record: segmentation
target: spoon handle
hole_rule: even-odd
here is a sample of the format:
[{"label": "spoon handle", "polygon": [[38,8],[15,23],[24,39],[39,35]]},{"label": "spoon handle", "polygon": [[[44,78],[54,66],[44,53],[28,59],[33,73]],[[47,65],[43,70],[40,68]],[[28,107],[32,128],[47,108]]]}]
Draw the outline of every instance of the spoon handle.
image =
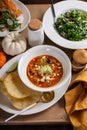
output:
[{"label": "spoon handle", "polygon": [[54,19],[56,18],[55,11],[53,3],[53,0],[50,0],[51,4],[52,11]]},{"label": "spoon handle", "polygon": [[6,119],[5,122],[6,122],[10,120],[23,113],[37,104],[38,103],[34,103],[24,109],[18,112],[12,116]]}]

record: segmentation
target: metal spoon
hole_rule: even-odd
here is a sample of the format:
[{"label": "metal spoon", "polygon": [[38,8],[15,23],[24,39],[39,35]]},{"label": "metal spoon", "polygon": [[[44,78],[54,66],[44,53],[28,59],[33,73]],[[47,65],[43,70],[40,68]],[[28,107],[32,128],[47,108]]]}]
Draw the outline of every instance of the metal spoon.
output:
[{"label": "metal spoon", "polygon": [[7,122],[12,119],[21,114],[33,107],[39,102],[42,101],[40,102],[45,102],[46,103],[52,100],[53,100],[54,96],[54,91],[50,91],[52,92],[44,92],[41,97],[41,99],[36,102],[32,104],[20,111],[6,119],[5,122]]},{"label": "metal spoon", "polygon": [[34,103],[22,110],[11,116],[4,121],[7,122],[10,120],[23,113],[37,104],[37,102]]}]

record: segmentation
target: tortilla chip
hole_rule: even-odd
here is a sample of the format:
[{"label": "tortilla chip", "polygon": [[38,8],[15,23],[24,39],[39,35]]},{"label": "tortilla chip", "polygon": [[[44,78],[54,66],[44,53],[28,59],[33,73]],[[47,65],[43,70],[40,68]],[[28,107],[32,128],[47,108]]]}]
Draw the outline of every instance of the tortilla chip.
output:
[{"label": "tortilla chip", "polygon": [[41,95],[37,93],[34,95],[30,96],[20,99],[14,98],[10,96],[9,98],[10,98],[11,103],[16,109],[21,110],[36,102],[40,101],[40,99]]},{"label": "tortilla chip", "polygon": [[[15,71],[13,72],[8,74],[5,78],[3,82],[4,86],[6,90],[9,94],[11,97],[18,98],[19,99],[27,97],[31,95],[33,95],[37,92],[29,88],[24,84],[23,83],[20,78],[17,71]],[[39,93],[38,91],[37,93]]]}]

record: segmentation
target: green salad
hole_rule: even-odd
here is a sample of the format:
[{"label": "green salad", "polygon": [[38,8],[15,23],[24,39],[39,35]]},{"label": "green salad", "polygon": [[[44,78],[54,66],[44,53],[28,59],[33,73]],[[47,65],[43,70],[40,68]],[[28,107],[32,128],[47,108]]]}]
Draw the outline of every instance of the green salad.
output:
[{"label": "green salad", "polygon": [[81,10],[73,9],[71,10],[70,10],[66,12],[63,14],[61,14],[61,16],[57,18],[55,25],[56,29],[61,36],[69,40],[74,41],[80,41],[87,38],[87,12]]},{"label": "green salad", "polygon": [[21,23],[19,23],[19,22],[16,17],[17,16],[14,16],[11,12],[7,11],[2,11],[4,12],[0,12],[0,31],[4,31],[6,28],[10,31],[13,31],[18,28],[21,28]]}]

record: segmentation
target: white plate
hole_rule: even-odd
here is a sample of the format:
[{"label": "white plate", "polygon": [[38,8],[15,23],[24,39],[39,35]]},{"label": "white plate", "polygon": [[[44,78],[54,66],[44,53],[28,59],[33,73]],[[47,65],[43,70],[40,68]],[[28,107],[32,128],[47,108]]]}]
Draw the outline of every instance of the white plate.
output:
[{"label": "white plate", "polygon": [[[58,45],[59,45],[66,48],[75,49],[80,49],[84,48],[87,49],[87,38],[86,40],[78,41],[80,42],[76,41],[70,41],[60,36],[56,30],[55,31],[53,24],[54,26],[54,21],[51,8],[52,7],[48,8],[43,17],[43,24],[44,30],[49,39],[51,40]],[[56,17],[60,16],[61,14],[71,9],[78,9],[83,10],[87,12],[87,2],[79,1],[73,0],[75,1],[71,0],[73,1],[62,1],[55,4],[54,3],[55,14],[56,12]]]},{"label": "white plate", "polygon": [[[30,21],[30,17],[31,18],[29,9],[21,2],[19,0],[15,0],[12,2],[14,2],[18,9],[19,9],[24,13],[20,15],[22,16],[18,16],[22,18],[21,19],[20,21],[23,21],[20,29],[17,30],[17,32],[20,32],[24,30],[28,25]],[[9,31],[5,31],[1,32],[0,30],[0,37],[3,37],[10,33]],[[18,17],[18,19],[19,19],[19,18]]]},{"label": "white plate", "polygon": [[[25,111],[27,112],[22,113],[22,115],[29,115],[37,113],[43,111],[47,109],[56,103],[64,94],[68,88],[69,85],[71,80],[71,75],[70,78],[64,86],[62,92],[63,90],[62,94],[60,90],[61,89],[55,90],[55,96],[53,100],[51,102],[47,103],[43,103],[41,102],[37,104],[39,105],[37,105],[33,108],[29,110]],[[14,114],[18,112],[18,110],[17,110],[12,106],[7,98],[8,97],[6,97],[0,93],[0,108],[5,111],[9,113],[10,113]],[[10,66],[16,61],[19,61],[21,57],[23,54],[21,54],[17,56],[12,59],[5,64],[0,71],[0,78],[4,75],[6,71],[9,67]]]}]

